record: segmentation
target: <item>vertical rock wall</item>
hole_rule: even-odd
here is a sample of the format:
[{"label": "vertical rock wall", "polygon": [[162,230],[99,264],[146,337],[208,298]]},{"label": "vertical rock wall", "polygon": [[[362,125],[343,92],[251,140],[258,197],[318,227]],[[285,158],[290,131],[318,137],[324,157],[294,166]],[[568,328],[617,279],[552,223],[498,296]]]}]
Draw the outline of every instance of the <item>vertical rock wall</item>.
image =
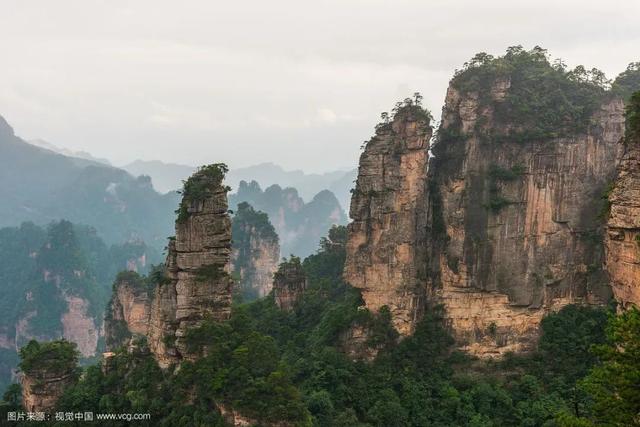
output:
[{"label": "vertical rock wall", "polygon": [[426,218],[426,180],[429,142],[432,135],[430,119],[424,110],[417,105],[407,104],[398,109],[390,122],[378,125],[375,136],[368,142],[360,158],[358,177],[350,208],[350,215],[353,220],[348,227],[347,255],[344,274],[345,280],[355,287],[360,288],[367,306],[375,312],[385,305],[391,310],[394,325],[400,333],[406,335],[411,333],[422,309],[426,289],[424,255],[426,243],[422,235]]},{"label": "vertical rock wall", "polygon": [[252,299],[264,297],[271,292],[273,281],[273,275],[277,269],[280,256],[279,238],[265,213],[254,210],[248,203],[244,202],[239,204],[235,215],[232,221],[232,234],[233,238],[232,253],[232,270],[239,275],[240,281],[239,291],[245,299]]},{"label": "vertical rock wall", "polygon": [[[629,135],[624,142],[625,153],[618,167],[617,176],[608,197],[610,205],[610,214],[607,225],[606,254],[606,266],[610,276],[614,295],[623,309],[631,305],[640,306],[640,138],[636,135]],[[635,126],[640,129],[640,123]],[[640,116],[636,113],[636,119]]]},{"label": "vertical rock wall", "polygon": [[545,314],[570,303],[605,304],[611,294],[603,270],[601,197],[614,175],[624,129],[623,102],[615,98],[605,101],[592,116],[588,129],[582,133],[554,139],[500,142],[484,136],[496,127],[494,114],[509,89],[509,81],[498,79],[493,83],[490,103],[479,102],[480,93],[462,94],[452,87],[448,91],[443,116],[441,132],[460,135],[441,142],[434,147],[433,178],[437,192],[431,195],[431,205],[438,207],[442,223],[439,237],[433,239],[433,271],[437,272],[433,288],[434,298],[444,304],[447,319],[459,343],[465,349],[482,357],[529,349],[536,341],[539,323]]},{"label": "vertical rock wall", "polygon": [[169,243],[165,276],[155,289],[151,307],[148,337],[150,348],[161,367],[167,367],[184,359],[190,360],[194,357],[188,350],[184,338],[188,329],[197,326],[205,319],[220,321],[229,319],[231,308],[232,280],[228,273],[230,269],[231,239],[231,224],[227,208],[227,188],[222,185],[222,176],[208,174],[206,168],[194,174],[186,184],[178,219],[176,223],[176,238]]}]

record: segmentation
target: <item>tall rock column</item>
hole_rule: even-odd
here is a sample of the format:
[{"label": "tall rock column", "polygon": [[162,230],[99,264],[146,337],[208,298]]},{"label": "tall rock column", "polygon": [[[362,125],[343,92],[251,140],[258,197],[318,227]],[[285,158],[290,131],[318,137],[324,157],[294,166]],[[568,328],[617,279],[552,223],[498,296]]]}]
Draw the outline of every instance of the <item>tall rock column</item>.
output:
[{"label": "tall rock column", "polygon": [[391,312],[394,326],[403,336],[411,333],[420,315],[424,300],[426,286],[424,270],[424,249],[426,242],[420,238],[426,216],[426,180],[429,142],[432,135],[431,116],[411,99],[396,107],[392,119],[376,126],[376,135],[368,141],[360,159],[358,176],[350,208],[350,215],[353,221],[348,227],[347,254],[344,273],[345,280],[355,287],[362,289],[362,295],[367,307],[376,312],[383,306],[388,306]]},{"label": "tall rock column", "polygon": [[77,364],[79,354],[74,343],[63,340],[41,343],[34,341],[30,342],[20,350],[21,362],[19,366],[21,371],[22,400],[24,408],[29,412],[50,412],[54,409],[56,404],[67,388],[74,384],[79,379],[79,371]]},{"label": "tall rock column", "polygon": [[156,286],[150,313],[149,345],[160,366],[167,367],[182,360],[191,360],[198,356],[190,353],[184,338],[189,328],[199,326],[204,319],[223,321],[230,317],[233,279],[229,276],[231,248],[231,223],[228,212],[227,199],[228,188],[221,183],[227,170],[226,165],[216,164],[201,168],[185,182],[182,199],[176,222],[176,236],[169,243],[164,275]]},{"label": "tall rock column", "polygon": [[606,252],[606,265],[612,284],[613,292],[620,305],[624,308],[631,305],[640,306],[640,131],[640,92],[632,98],[627,115],[627,125],[628,131],[624,143],[625,153],[621,162],[618,167],[617,177],[608,196],[610,207],[610,215],[607,225]]},{"label": "tall rock column", "polygon": [[274,273],[277,269],[280,256],[279,238],[266,213],[254,210],[252,206],[245,202],[241,202],[238,206],[236,213],[232,221],[232,234],[233,238],[232,263],[233,271],[240,276],[240,293],[245,299],[250,300],[263,297],[271,292]]},{"label": "tall rock column", "polygon": [[296,304],[302,297],[307,286],[307,279],[299,257],[291,256],[290,260],[284,260],[279,266],[278,271],[274,274],[273,287],[273,293],[276,304],[281,310],[292,311]]}]

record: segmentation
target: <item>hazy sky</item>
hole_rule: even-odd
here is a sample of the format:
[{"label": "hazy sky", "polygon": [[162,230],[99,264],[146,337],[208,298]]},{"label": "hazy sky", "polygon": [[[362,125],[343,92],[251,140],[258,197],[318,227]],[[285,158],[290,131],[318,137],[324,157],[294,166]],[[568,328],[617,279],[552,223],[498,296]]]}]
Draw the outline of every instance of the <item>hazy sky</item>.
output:
[{"label": "hazy sky", "polygon": [[640,60],[640,2],[632,0],[585,1],[577,0],[498,1],[494,0],[386,0],[285,1],[145,0],[0,0],[0,112],[24,139],[40,138],[70,149],[85,150],[120,164],[140,158],[191,164],[225,161],[235,168],[270,160],[289,168],[322,171],[356,166],[360,143],[369,138],[381,111],[389,110],[395,102],[420,90],[427,106],[439,117],[448,81],[454,71],[479,50],[501,55],[507,46],[521,44],[529,49],[537,44],[548,49],[553,57],[562,57],[567,64],[601,68],[612,78],[630,62]]}]

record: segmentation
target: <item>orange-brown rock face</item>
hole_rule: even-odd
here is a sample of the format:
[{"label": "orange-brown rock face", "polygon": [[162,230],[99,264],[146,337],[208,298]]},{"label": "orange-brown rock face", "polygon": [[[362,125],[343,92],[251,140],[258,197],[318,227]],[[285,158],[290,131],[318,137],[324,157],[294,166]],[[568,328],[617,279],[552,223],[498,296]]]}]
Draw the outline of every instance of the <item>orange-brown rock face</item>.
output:
[{"label": "orange-brown rock face", "polygon": [[146,336],[148,332],[151,306],[151,299],[150,290],[143,278],[134,272],[126,272],[120,274],[117,278],[105,321],[105,339],[108,350],[113,350],[124,344],[128,338],[135,335]]},{"label": "orange-brown rock face", "polygon": [[307,279],[301,264],[299,258],[292,256],[290,260],[282,262],[274,276],[273,285],[273,292],[275,301],[278,307],[283,310],[289,311],[293,309],[302,296],[307,286]]},{"label": "orange-brown rock face", "polygon": [[609,200],[611,209],[607,227],[606,252],[606,267],[610,276],[614,295],[623,309],[631,305],[640,306],[640,141],[628,139],[625,145],[625,154],[618,168],[618,174],[612,190],[609,195]]},{"label": "orange-brown rock face", "polygon": [[227,189],[221,185],[221,176],[211,176],[205,171],[196,172],[188,181],[193,187],[186,186],[181,207],[182,211],[176,223],[176,238],[170,242],[165,267],[165,278],[155,288],[151,307],[148,337],[149,345],[160,366],[167,367],[184,359],[189,360],[197,356],[189,353],[184,338],[188,329],[199,325],[204,318],[221,321],[228,319],[231,311],[232,280],[228,273],[230,269],[231,239],[231,224],[227,209]]},{"label": "orange-brown rock face", "polygon": [[405,105],[398,110],[391,122],[377,126],[376,134],[367,144],[360,158],[359,173],[350,208],[350,215],[353,221],[348,227],[347,255],[344,274],[345,280],[355,287],[362,289],[362,296],[368,308],[375,311],[386,305],[391,311],[394,325],[401,334],[406,335],[411,333],[424,303],[425,288],[424,269],[423,249],[426,244],[419,226],[425,221],[428,151],[432,130],[429,117],[419,106]]},{"label": "orange-brown rock face", "polygon": [[431,266],[436,273],[432,290],[434,300],[444,303],[447,320],[460,345],[465,349],[480,356],[500,355],[506,352],[527,350],[536,342],[539,323],[544,315],[569,303],[604,304],[610,296],[606,275],[601,268],[603,261],[601,222],[599,218],[602,194],[614,175],[624,129],[623,102],[618,99],[607,100],[596,110],[586,131],[560,138],[501,142],[486,136],[495,130],[496,112],[510,89],[509,80],[495,80],[488,101],[480,102],[480,93],[461,94],[453,87],[449,89],[443,113],[442,132],[455,135],[435,144],[432,179],[435,191],[429,196],[434,213]]},{"label": "orange-brown rock face", "polygon": [[50,412],[54,409],[57,402],[64,393],[74,382],[76,377],[73,372],[63,373],[54,373],[43,371],[26,374],[21,374],[21,379],[23,406],[27,412]]},{"label": "orange-brown rock face", "polygon": [[90,357],[95,356],[100,332],[96,326],[94,318],[89,315],[89,302],[85,299],[69,295],[65,295],[65,300],[67,304],[67,310],[62,316],[61,321],[63,328],[63,337],[69,341],[77,344],[79,352],[85,357]]}]

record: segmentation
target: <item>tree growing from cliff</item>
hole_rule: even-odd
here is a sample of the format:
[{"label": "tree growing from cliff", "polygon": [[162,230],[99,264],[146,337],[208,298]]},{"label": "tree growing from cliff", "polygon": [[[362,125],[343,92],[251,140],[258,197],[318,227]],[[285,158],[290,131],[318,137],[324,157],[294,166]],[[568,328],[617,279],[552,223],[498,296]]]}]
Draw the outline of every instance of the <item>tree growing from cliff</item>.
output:
[{"label": "tree growing from cliff", "polygon": [[627,142],[635,141],[635,143],[640,143],[640,91],[634,93],[630,99],[626,109],[626,136]]}]

